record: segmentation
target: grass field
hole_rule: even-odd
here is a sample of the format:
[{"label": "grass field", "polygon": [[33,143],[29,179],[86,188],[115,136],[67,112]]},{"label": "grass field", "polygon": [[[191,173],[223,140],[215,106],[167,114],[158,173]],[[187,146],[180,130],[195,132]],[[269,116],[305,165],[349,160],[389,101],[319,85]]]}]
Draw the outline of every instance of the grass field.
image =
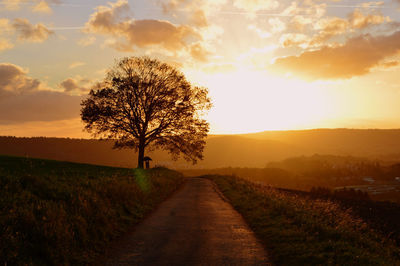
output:
[{"label": "grass field", "polygon": [[180,186],[184,179],[180,173],[162,168],[147,170],[138,170],[98,166],[55,161],[3,156],[0,157],[0,265],[45,265],[88,264],[98,255],[111,240],[119,236],[132,225],[140,221],[148,213]]},{"label": "grass field", "polygon": [[273,264],[282,265],[400,265],[400,248],[393,242],[374,230],[363,220],[354,216],[350,209],[344,209],[336,203],[328,200],[311,198],[282,191],[272,188],[255,184],[232,176],[223,176],[211,175],[205,177],[213,180],[235,208],[241,213],[250,226],[262,241],[270,253]]}]

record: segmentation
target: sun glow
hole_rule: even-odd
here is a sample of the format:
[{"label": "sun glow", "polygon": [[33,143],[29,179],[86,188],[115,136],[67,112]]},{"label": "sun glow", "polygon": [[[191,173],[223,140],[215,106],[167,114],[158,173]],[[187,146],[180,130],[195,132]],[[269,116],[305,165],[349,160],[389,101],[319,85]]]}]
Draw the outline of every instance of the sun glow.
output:
[{"label": "sun glow", "polygon": [[307,128],[318,127],[322,121],[333,118],[334,112],[334,97],[330,96],[328,91],[323,89],[323,83],[314,82],[310,83],[289,77],[285,78],[273,76],[264,71],[257,71],[241,68],[234,72],[196,75],[195,79],[201,84],[209,88],[211,98],[214,106],[209,113],[207,118],[211,124],[212,133],[241,133],[254,132],[266,130],[281,130]]}]

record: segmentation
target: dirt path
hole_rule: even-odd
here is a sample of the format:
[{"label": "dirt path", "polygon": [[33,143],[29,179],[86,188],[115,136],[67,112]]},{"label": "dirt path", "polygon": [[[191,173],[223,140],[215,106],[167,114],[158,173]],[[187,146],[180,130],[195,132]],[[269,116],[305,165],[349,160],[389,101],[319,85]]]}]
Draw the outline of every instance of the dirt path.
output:
[{"label": "dirt path", "polygon": [[181,190],[165,202],[151,215],[135,228],[135,231],[125,236],[118,245],[110,249],[106,265],[264,265],[268,264],[267,255],[260,243],[256,239],[254,234],[247,226],[240,215],[230,205],[222,199],[213,183],[207,179],[197,178],[190,178]]}]

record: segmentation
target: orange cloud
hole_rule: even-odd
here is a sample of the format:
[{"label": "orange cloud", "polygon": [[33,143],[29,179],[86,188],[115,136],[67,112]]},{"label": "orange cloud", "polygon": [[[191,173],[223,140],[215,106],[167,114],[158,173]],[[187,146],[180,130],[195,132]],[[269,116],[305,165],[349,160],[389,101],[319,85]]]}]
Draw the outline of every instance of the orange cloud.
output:
[{"label": "orange cloud", "polygon": [[33,7],[32,11],[34,12],[51,13],[52,11],[52,10],[49,5],[46,1],[43,0],[41,1]]},{"label": "orange cloud", "polygon": [[292,18],[287,22],[286,27],[289,29],[290,33],[303,33],[310,29],[314,25],[324,16],[326,12],[327,4],[317,4],[312,1],[306,1],[301,5],[297,4],[300,2],[293,1],[290,5],[285,8],[280,14],[281,16],[290,17]]},{"label": "orange cloud", "polygon": [[80,39],[77,43],[78,43],[78,45],[85,47],[89,46],[95,43],[96,39],[94,36],[88,36],[88,37]]},{"label": "orange cloud", "polygon": [[6,39],[0,38],[0,52],[5,50],[12,49],[14,46],[10,41]]},{"label": "orange cloud", "polygon": [[311,25],[314,21],[315,20],[311,17],[306,17],[301,15],[297,15],[293,17],[289,24],[289,26],[290,28],[300,32],[304,32],[307,25]]},{"label": "orange cloud", "polygon": [[203,68],[202,70],[205,72],[213,74],[216,73],[227,73],[232,72],[236,70],[236,66],[233,64],[228,63],[224,63],[220,64],[212,63]]},{"label": "orange cloud", "polygon": [[203,47],[200,43],[194,43],[190,48],[190,53],[193,58],[199,61],[206,62],[210,53],[205,49]]},{"label": "orange cloud", "polygon": [[381,24],[385,22],[389,22],[391,21],[389,17],[385,17],[381,14],[369,14],[365,15],[358,9],[356,9],[349,17],[349,21],[353,29],[362,29],[372,25],[377,25]]},{"label": "orange cloud", "polygon": [[373,37],[370,35],[363,35],[354,38],[348,39],[346,43],[342,45],[334,47],[323,47],[318,50],[305,52],[297,56],[289,56],[276,59],[273,68],[282,72],[292,72],[305,78],[313,80],[322,79],[345,79],[369,73],[372,68],[377,66],[380,62],[389,57],[394,55],[400,51],[400,30],[390,35]]},{"label": "orange cloud", "polygon": [[86,65],[86,64],[85,62],[77,61],[75,62],[74,62],[69,65],[69,69],[72,69]]},{"label": "orange cloud", "polygon": [[205,14],[204,10],[198,9],[193,12],[192,20],[191,18],[193,24],[196,26],[201,27],[207,27],[208,25],[208,21]]},{"label": "orange cloud", "polygon": [[31,4],[32,3],[35,5],[28,5],[30,6],[32,11],[34,12],[51,13],[52,11],[51,7],[49,6],[52,4],[58,4],[61,2],[58,0],[2,0],[1,2],[5,7],[8,10],[18,10],[20,9],[22,4],[27,3]]},{"label": "orange cloud", "polygon": [[183,49],[186,45],[189,38],[201,39],[200,35],[187,26],[177,26],[167,21],[151,20],[137,20],[128,24],[125,31],[125,35],[129,42],[130,43],[140,47],[144,47],[150,45],[159,45],[171,51]]},{"label": "orange cloud", "polygon": [[[317,33],[310,37],[306,38],[304,34],[286,34],[281,37],[281,43],[284,47],[299,46],[304,48],[309,47],[319,47],[324,44],[333,37],[369,27],[385,23],[386,22],[391,22],[390,17],[384,17],[381,13],[371,14],[364,14],[358,9],[350,14],[347,19],[336,17],[330,17],[319,19],[315,21],[311,19],[298,24],[297,28],[295,27],[298,31],[303,32],[304,30],[304,26],[313,23],[313,30],[317,30]],[[293,28],[297,24],[293,22],[300,16],[295,16],[290,23]]]},{"label": "orange cloud", "polygon": [[116,49],[124,51],[131,51],[133,47],[145,48],[146,47],[157,46],[173,52],[187,49],[192,43],[196,43],[202,39],[199,33],[189,26],[181,25],[176,25],[164,20],[147,19],[141,20],[135,20],[123,16],[129,9],[128,1],[120,0],[115,3],[110,3],[109,6],[100,6],[95,13],[91,15],[90,19],[86,24],[86,32],[107,35],[115,38],[109,43]]},{"label": "orange cloud", "polygon": [[67,93],[70,94],[80,95],[87,94],[90,89],[90,87],[92,83],[90,80],[81,78],[79,77],[75,77],[77,78],[68,78],[61,82],[59,86]]},{"label": "orange cloud", "polygon": [[63,93],[50,91],[36,91],[28,95],[29,94],[24,94],[6,99],[1,101],[0,110],[0,124],[14,124],[32,121],[52,121],[65,120],[79,117],[80,101],[81,103],[82,98],[78,96],[71,96]]},{"label": "orange cloud", "polygon": [[307,46],[309,39],[309,37],[304,34],[296,33],[286,33],[288,34],[283,34],[280,39],[280,43],[283,47],[287,48],[288,47],[298,46],[302,47],[303,46]]},{"label": "orange cloud", "polygon": [[221,6],[227,3],[227,0],[194,0],[190,1],[182,0],[160,0],[159,2],[161,5],[165,14],[169,14],[175,16],[177,12],[180,12],[179,16],[182,17],[182,10],[186,14],[186,18],[189,24],[196,27],[205,27],[209,26],[208,18],[207,18],[210,14],[214,13],[221,8]]},{"label": "orange cloud", "polygon": [[336,17],[332,18],[319,20],[314,27],[316,29],[320,31],[312,37],[308,42],[308,46],[314,47],[315,46],[319,46],[323,44],[328,40],[334,36],[346,33],[349,29],[350,24],[348,20]]},{"label": "orange cloud", "polygon": [[41,23],[34,25],[30,23],[27,19],[19,18],[13,20],[12,26],[16,32],[18,37],[18,39],[33,42],[43,42],[49,38],[49,36],[54,34],[54,32],[42,24]]},{"label": "orange cloud", "polygon": [[4,50],[10,49],[14,47],[14,44],[10,41],[11,36],[16,34],[18,39],[33,42],[42,42],[48,39],[50,35],[55,33],[42,24],[33,25],[26,19],[19,18],[15,19],[11,24],[8,19],[4,19],[0,19],[0,52]]},{"label": "orange cloud", "polygon": [[279,32],[283,32],[286,28],[286,26],[284,22],[282,22],[282,20],[278,18],[270,18],[268,21],[271,27],[271,32],[275,33]]},{"label": "orange cloud", "polygon": [[0,63],[0,99],[6,96],[18,95],[38,90],[40,86],[40,82],[27,76],[27,71],[16,65],[7,63]]},{"label": "orange cloud", "polygon": [[398,61],[387,61],[389,62],[384,62],[379,65],[381,67],[386,68],[390,68],[395,67],[400,65],[400,62]]},{"label": "orange cloud", "polygon": [[373,2],[366,2],[361,4],[362,7],[365,8],[371,8],[380,7],[384,5],[386,3],[383,1],[377,1]]},{"label": "orange cloud", "polygon": [[9,36],[12,31],[12,29],[9,23],[9,20],[7,19],[0,19],[0,52],[4,50],[7,50],[13,48],[14,46],[9,39],[4,36]]},{"label": "orange cloud", "polygon": [[52,121],[70,119],[75,117],[79,117],[79,113],[81,97],[66,95],[68,94],[52,91],[46,88],[39,80],[29,77],[26,70],[16,65],[8,63],[0,63],[0,124],[12,124],[21,123],[29,121]]},{"label": "orange cloud", "polygon": [[233,5],[238,8],[245,10],[248,12],[255,12],[263,10],[268,10],[275,9],[279,7],[279,2],[275,0],[233,0]]}]

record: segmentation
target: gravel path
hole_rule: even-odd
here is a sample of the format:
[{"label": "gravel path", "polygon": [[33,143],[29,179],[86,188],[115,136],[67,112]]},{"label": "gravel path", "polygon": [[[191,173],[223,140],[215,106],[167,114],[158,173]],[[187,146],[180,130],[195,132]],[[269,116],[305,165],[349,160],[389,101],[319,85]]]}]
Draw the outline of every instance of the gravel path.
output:
[{"label": "gravel path", "polygon": [[223,197],[214,184],[210,180],[199,178],[190,178],[178,192],[159,206],[160,207],[140,224],[136,226],[134,231],[126,235],[107,252],[107,259],[103,262],[107,265],[269,265],[267,255],[262,246],[255,237],[242,218]]}]

